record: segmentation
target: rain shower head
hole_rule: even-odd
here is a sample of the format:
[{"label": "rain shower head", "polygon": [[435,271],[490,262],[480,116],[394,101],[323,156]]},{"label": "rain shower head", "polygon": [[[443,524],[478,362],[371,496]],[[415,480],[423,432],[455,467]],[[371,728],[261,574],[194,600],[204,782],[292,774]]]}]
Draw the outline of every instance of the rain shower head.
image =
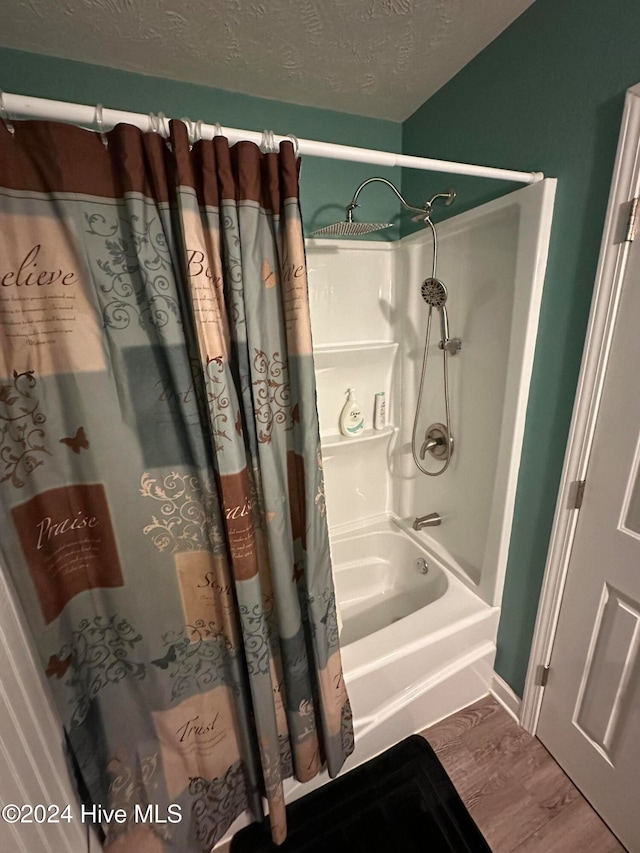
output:
[{"label": "rain shower head", "polygon": [[313,232],[311,236],[339,236],[337,237],[353,236],[357,237],[391,227],[393,223],[380,223],[356,222],[348,218],[347,220],[341,221],[319,229]]},{"label": "rain shower head", "polygon": [[380,182],[388,186],[396,195],[404,208],[418,214],[416,221],[422,221],[426,224],[431,224],[430,218],[434,201],[441,198],[445,200],[445,204],[449,205],[456,199],[456,189],[450,189],[445,192],[437,193],[420,208],[409,205],[405,200],[395,185],[386,179],[378,177],[373,177],[362,182],[355,192],[352,200],[346,208],[347,215],[345,220],[323,227],[312,232],[311,236],[361,236],[391,227],[393,223],[364,223],[354,222],[352,216],[354,211],[358,206],[357,199],[362,189],[371,182]]}]

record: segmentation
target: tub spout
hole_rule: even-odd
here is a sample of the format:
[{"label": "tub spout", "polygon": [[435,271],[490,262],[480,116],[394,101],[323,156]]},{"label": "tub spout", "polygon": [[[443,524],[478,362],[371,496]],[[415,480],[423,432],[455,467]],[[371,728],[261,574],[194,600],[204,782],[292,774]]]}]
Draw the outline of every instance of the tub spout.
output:
[{"label": "tub spout", "polygon": [[412,526],[414,530],[419,531],[426,527],[439,526],[442,522],[441,516],[437,512],[433,512],[424,516],[415,518]]}]

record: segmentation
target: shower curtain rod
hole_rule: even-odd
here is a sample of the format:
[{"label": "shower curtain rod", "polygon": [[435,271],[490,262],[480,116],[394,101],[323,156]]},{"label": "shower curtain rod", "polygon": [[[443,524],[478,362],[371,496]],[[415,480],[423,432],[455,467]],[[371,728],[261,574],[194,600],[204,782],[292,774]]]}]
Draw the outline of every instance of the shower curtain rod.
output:
[{"label": "shower curtain rod", "polygon": [[[531,184],[544,180],[544,174],[540,172],[524,172],[414,156],[305,139],[297,139],[298,152],[302,155],[355,162],[388,167],[399,167]],[[103,129],[107,130],[119,123],[134,125],[144,131],[157,130],[160,123],[157,116],[154,123],[150,115],[14,94],[3,92],[0,103],[2,118],[10,121],[10,117],[53,120],[80,125],[88,129],[96,130],[100,121]],[[264,141],[264,133],[224,127],[220,131],[232,143],[243,141],[252,141],[259,145]],[[210,139],[220,132],[219,125],[200,124],[201,138]],[[276,144],[291,137],[274,135],[273,139]]]}]

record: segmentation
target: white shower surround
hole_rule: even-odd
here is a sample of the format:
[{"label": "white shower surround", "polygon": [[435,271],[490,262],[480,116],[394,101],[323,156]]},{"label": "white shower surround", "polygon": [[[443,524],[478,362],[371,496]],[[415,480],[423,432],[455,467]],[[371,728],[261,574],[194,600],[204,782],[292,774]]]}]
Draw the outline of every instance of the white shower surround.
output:
[{"label": "white shower surround", "polygon": [[[426,229],[395,243],[342,240],[308,240],[307,253],[328,517],[332,540],[339,606],[345,564],[354,571],[359,546],[365,567],[378,532],[393,531],[398,538],[398,571],[410,573],[417,555],[442,568],[448,581],[444,595],[424,607],[416,595],[416,612],[361,639],[343,646],[344,670],[354,709],[356,751],[347,768],[485,694],[490,688],[499,613],[505,574],[556,184],[551,178],[454,217],[438,226],[439,248],[437,275],[447,286],[451,336],[463,339],[462,352],[449,358],[452,426],[457,445],[449,471],[434,479],[417,472],[411,457],[410,445],[428,310],[420,295],[420,285],[432,270],[432,240]],[[445,420],[443,403],[434,398],[434,389],[441,388],[442,354],[437,347],[439,323],[435,314],[419,437],[429,423]],[[337,423],[346,388],[354,385],[369,426],[361,440],[337,436]],[[389,427],[381,432],[372,431],[373,397],[381,389],[387,394]],[[436,511],[442,515],[443,525],[416,534],[411,528],[413,517]],[[414,558],[408,559],[403,542],[409,542]]]},{"label": "white shower surround", "polygon": [[[443,518],[442,526],[428,530],[434,546],[460,578],[490,604],[501,605],[539,315],[547,257],[556,181],[550,178],[535,188],[520,190],[447,221],[438,227],[438,275],[449,289],[448,307],[451,336],[463,339],[462,353],[449,359],[453,435],[457,446],[449,469],[443,477],[430,478],[418,473],[405,447],[409,441],[418,383],[427,313],[417,285],[431,268],[431,241],[421,232],[402,241],[396,265],[398,281],[405,287],[397,293],[407,306],[400,351],[404,418],[400,419],[401,433],[394,451],[391,512],[410,523],[414,516],[437,510]],[[444,405],[436,399],[441,360],[437,322],[431,338],[430,357],[418,435],[433,421],[444,421]]]},{"label": "white shower surround", "polygon": [[[437,275],[447,286],[450,334],[463,340],[461,354],[449,357],[452,429],[457,444],[448,473],[433,479],[418,473],[411,458],[410,445],[428,310],[420,295],[420,285],[432,270],[432,240],[426,228],[396,243],[308,239],[309,284],[329,525],[333,536],[379,518],[391,516],[408,526],[415,516],[437,511],[444,517],[442,526],[421,534],[462,580],[488,604],[500,604],[505,570],[555,192],[555,180],[547,179],[438,224],[439,253]],[[437,346],[439,325],[435,311],[419,433],[421,438],[428,423],[445,420],[441,393],[442,355]],[[348,387],[353,386],[368,423],[362,441],[338,436],[338,417]],[[387,395],[388,427],[383,434],[371,429],[374,393],[383,390]],[[439,466],[428,459],[426,464],[435,471]]]}]

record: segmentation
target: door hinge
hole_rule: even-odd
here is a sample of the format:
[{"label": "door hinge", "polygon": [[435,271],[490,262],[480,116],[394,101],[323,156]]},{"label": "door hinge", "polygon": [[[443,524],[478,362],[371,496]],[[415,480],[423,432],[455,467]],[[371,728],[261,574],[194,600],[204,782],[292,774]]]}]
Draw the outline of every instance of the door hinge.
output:
[{"label": "door hinge", "polygon": [[624,242],[632,242],[635,240],[638,218],[638,208],[640,201],[640,197],[635,197],[630,202],[630,206],[625,235]]},{"label": "door hinge", "polygon": [[572,504],[571,508],[580,509],[582,505],[583,501],[585,488],[586,484],[586,480],[579,480],[574,483],[574,495]]},{"label": "door hinge", "polygon": [[544,687],[547,685],[550,667],[550,664],[544,665],[539,665],[537,670],[536,685],[539,686]]}]

